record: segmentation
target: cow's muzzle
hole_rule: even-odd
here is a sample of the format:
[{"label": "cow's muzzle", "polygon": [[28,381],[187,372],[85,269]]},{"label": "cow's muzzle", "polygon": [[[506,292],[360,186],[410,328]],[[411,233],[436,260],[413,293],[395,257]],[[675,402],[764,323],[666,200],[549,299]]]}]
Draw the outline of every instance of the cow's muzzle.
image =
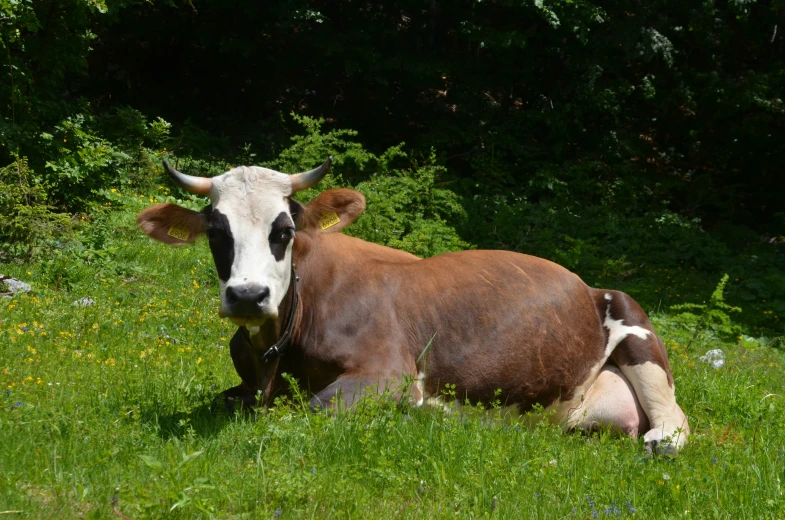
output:
[{"label": "cow's muzzle", "polygon": [[270,291],[269,287],[253,284],[248,285],[243,285],[227,287],[225,291],[224,305],[221,313],[228,317],[237,318],[244,318],[251,320],[270,316]]}]

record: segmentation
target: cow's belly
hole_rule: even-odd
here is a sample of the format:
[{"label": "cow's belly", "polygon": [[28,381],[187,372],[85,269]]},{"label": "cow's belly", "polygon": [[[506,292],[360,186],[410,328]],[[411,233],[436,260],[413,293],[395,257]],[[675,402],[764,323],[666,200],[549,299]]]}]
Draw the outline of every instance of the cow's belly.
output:
[{"label": "cow's belly", "polygon": [[[555,419],[560,420],[569,416],[565,411],[572,407],[575,400],[586,394],[607,360],[602,344],[602,338],[599,333],[588,337],[586,343],[579,345],[568,342],[566,346],[557,342],[531,345],[521,341],[516,345],[511,337],[509,341],[484,343],[473,347],[459,347],[453,342],[453,349],[443,354],[433,353],[426,363],[420,363],[419,370],[424,399],[433,398],[498,404],[502,406],[512,406],[522,413],[529,411],[536,404],[556,410]],[[431,348],[438,349],[441,345],[434,342]],[[451,338],[445,338],[448,345]]]},{"label": "cow's belly", "polygon": [[[417,362],[417,372],[425,372],[424,390],[429,396],[438,397],[450,392],[444,385],[455,385],[455,399],[488,402],[497,400],[506,405],[516,405],[524,412],[536,403],[547,406],[557,401],[571,399],[575,390],[598,373],[607,358],[605,337],[591,290],[576,275],[557,265],[540,259],[510,252],[471,251],[444,255],[408,265],[403,269],[411,280],[397,293],[396,315],[406,317],[405,329],[413,331],[410,350]],[[392,322],[389,327],[400,327],[400,322]],[[422,351],[432,338],[428,351]]]},{"label": "cow's belly", "polygon": [[590,431],[599,429],[607,428],[616,433],[623,433],[635,438],[642,432],[646,432],[649,428],[649,422],[630,383],[616,366],[611,364],[605,364],[594,382],[588,389],[582,399],[557,405],[561,416],[565,418],[563,424],[568,428],[576,428]]}]

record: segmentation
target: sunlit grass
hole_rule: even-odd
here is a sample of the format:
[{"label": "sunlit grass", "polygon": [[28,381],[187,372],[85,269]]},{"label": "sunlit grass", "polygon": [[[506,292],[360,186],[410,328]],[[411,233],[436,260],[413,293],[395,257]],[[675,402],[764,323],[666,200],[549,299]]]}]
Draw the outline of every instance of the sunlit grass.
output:
[{"label": "sunlit grass", "polygon": [[[0,301],[0,512],[11,512],[9,518],[116,518],[113,508],[133,518],[181,517],[186,518],[420,518],[441,517],[556,518],[629,517],[652,518],[780,518],[785,516],[785,393],[783,353],[749,339],[732,346],[703,335],[686,348],[692,334],[659,313],[653,318],[669,349],[680,405],[689,416],[694,434],[679,458],[646,458],[640,441],[602,435],[567,435],[544,423],[531,428],[494,420],[470,408],[461,415],[414,409],[391,400],[363,402],[354,413],[331,416],[308,413],[297,399],[255,416],[229,416],[212,402],[218,392],[237,383],[227,347],[234,328],[217,318],[217,291],[208,247],[168,248],[146,239],[133,227],[134,211],[150,203],[149,196],[117,195],[131,210],[104,215],[112,257],[96,261],[3,266],[3,272],[33,284],[34,293]],[[722,348],[728,357],[726,367],[715,370],[697,360],[709,348]],[[72,303],[86,295],[96,302],[85,308]]]}]

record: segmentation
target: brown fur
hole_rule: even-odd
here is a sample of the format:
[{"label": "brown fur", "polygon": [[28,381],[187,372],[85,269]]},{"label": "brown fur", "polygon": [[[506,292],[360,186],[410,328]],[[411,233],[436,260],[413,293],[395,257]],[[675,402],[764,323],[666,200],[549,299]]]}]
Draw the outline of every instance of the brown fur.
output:
[{"label": "brown fur", "polygon": [[[137,218],[137,224],[146,234],[159,241],[172,245],[180,245],[192,242],[206,230],[206,220],[203,214],[169,203],[162,203],[151,207],[142,212]],[[182,240],[168,234],[172,227],[184,230],[188,233],[188,240]]]},{"label": "brown fur", "polygon": [[[307,229],[316,230],[326,233],[332,233],[340,231],[360,215],[365,210],[365,199],[363,195],[353,190],[347,189],[333,189],[324,192],[305,206],[305,210],[298,219],[297,224],[298,229]],[[326,229],[322,230],[319,224],[322,217],[329,213],[334,213],[340,218],[340,222]]]},{"label": "brown fur", "polygon": [[[446,384],[455,385],[457,399],[486,402],[497,399],[524,412],[537,403],[544,405],[579,402],[606,361],[622,368],[650,363],[664,370],[670,387],[674,386],[665,350],[641,307],[624,293],[589,288],[575,274],[548,260],[506,251],[464,251],[425,259],[337,233],[356,218],[365,208],[364,197],[351,189],[328,190],[296,212],[297,231],[292,254],[300,280],[297,285],[299,300],[288,353],[280,358],[276,376],[258,357],[281,334],[281,322],[269,321],[254,337],[238,332],[232,342],[232,357],[244,383],[230,391],[231,397],[255,402],[256,392],[264,392],[264,402],[270,402],[270,388],[284,389],[281,372],[292,374],[313,394],[312,406],[333,406],[335,396],[348,405],[366,390],[393,385],[424,372],[423,384],[426,395],[442,395]],[[141,213],[138,225],[148,234],[167,243],[183,243],[165,233],[172,224],[189,230],[189,241],[204,231],[205,221],[201,214],[163,203]],[[652,332],[645,340],[628,334],[606,358],[609,333],[604,323],[609,308],[612,320],[622,320],[625,326],[638,326]],[[634,391],[619,402],[634,403],[620,428],[629,433],[649,421],[639,420],[640,405]],[[327,213],[335,213],[341,222],[322,231],[319,220]],[[288,316],[291,303],[288,297],[280,307],[279,317]],[[609,386],[631,393],[629,383]],[[614,402],[593,394],[598,403]],[[421,392],[415,389],[410,393],[418,400]]]}]

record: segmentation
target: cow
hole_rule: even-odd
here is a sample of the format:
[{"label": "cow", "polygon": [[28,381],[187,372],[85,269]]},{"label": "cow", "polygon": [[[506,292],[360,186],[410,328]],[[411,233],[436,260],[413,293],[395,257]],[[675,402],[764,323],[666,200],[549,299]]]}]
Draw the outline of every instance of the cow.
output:
[{"label": "cow", "polygon": [[183,174],[164,161],[164,168],[175,183],[192,193],[210,197],[211,204],[199,212],[168,203],[153,205],[138,215],[137,224],[148,236],[170,245],[183,245],[207,235],[220,286],[220,314],[239,327],[230,344],[230,354],[242,383],[224,392],[225,400],[253,406],[270,404],[272,396],[288,388],[281,373],[288,373],[307,389],[313,409],[349,406],[366,393],[392,388],[419,406],[446,394],[475,403],[501,400],[522,414],[540,404],[566,429],[590,430],[602,427],[635,437],[643,433],[645,449],[674,455],[685,444],[690,427],[676,400],[674,383],[665,347],[642,308],[624,292],[590,288],[575,274],[549,260],[504,250],[475,250],[447,253],[426,259],[339,233],[365,210],[365,198],[352,189],[329,189],[304,205],[291,198],[296,192],[316,185],[329,171],[332,157],[315,170],[291,175],[260,167],[238,167],[211,179]]}]

